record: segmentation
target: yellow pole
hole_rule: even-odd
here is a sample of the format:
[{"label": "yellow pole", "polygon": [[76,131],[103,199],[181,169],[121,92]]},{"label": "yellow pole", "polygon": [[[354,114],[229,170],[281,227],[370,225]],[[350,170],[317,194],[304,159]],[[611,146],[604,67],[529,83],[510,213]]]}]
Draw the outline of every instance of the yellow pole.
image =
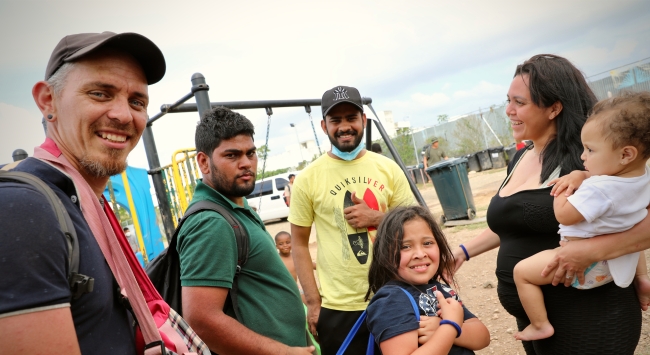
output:
[{"label": "yellow pole", "polygon": [[174,182],[176,186],[176,191],[178,195],[181,209],[180,214],[184,214],[188,206],[187,190],[184,184],[179,170],[183,168],[183,175],[187,181],[187,176],[185,170],[182,166],[179,169],[179,165],[185,160],[183,159],[177,160],[176,157],[178,154],[186,152],[196,150],[193,148],[187,148],[175,151],[172,155],[172,166],[173,176]]},{"label": "yellow pole", "polygon": [[140,226],[132,196],[128,179],[125,169],[121,174],[122,179],[124,186],[128,202],[136,233],[141,252],[145,261],[145,264],[148,263],[148,259],[141,231]]}]

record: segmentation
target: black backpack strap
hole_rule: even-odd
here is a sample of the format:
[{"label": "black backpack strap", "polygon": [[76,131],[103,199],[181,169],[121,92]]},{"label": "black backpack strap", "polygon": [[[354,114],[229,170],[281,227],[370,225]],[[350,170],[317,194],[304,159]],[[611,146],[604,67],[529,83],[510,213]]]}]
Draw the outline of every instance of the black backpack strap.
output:
[{"label": "black backpack strap", "polygon": [[58,197],[47,184],[37,177],[29,173],[13,171],[4,171],[0,169],[0,181],[15,181],[27,184],[33,187],[43,195],[53,209],[62,231],[65,235],[69,253],[68,256],[68,262],[69,270],[67,275],[73,299],[77,299],[84,293],[92,292],[94,285],[94,278],[79,274],[79,246],[76,231],[67,211]]},{"label": "black backpack strap", "polygon": [[211,210],[220,214],[231,226],[234,232],[238,251],[238,258],[235,275],[233,281],[231,290],[229,293],[235,314],[238,320],[242,320],[239,311],[237,299],[238,289],[238,276],[241,271],[243,265],[247,262],[249,249],[249,237],[246,231],[228,209],[210,201],[202,200],[195,203],[187,209],[183,217],[177,227],[171,242],[169,248],[176,247],[176,239],[183,223],[189,216],[200,211],[207,210]]}]

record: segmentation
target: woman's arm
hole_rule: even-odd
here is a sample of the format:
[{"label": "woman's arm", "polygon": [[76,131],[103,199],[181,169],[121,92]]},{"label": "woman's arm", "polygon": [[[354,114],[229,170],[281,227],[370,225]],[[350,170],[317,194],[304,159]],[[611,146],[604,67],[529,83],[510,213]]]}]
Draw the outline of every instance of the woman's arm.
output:
[{"label": "woman's arm", "polygon": [[650,210],[648,214],[644,219],[629,230],[623,232],[599,236],[587,239],[564,242],[563,247],[558,250],[555,257],[546,267],[542,272],[542,276],[550,275],[555,270],[555,274],[552,283],[554,285],[565,282],[565,277],[566,273],[577,275],[580,283],[584,284],[584,272],[586,268],[594,262],[613,259],[620,256],[636,252],[650,248]]},{"label": "woman's arm", "polygon": [[454,344],[455,345],[466,348],[470,350],[479,350],[487,347],[490,343],[490,335],[488,330],[484,324],[477,318],[472,318],[466,320],[462,325],[462,332],[461,336],[455,339]]},{"label": "woman's arm", "polygon": [[[499,247],[500,243],[500,239],[499,236],[488,228],[487,228],[474,238],[464,243],[463,244],[470,258],[473,258],[492,249]],[[455,272],[459,269],[466,260],[467,258],[463,250],[459,247],[454,249],[453,253],[455,260]]]}]

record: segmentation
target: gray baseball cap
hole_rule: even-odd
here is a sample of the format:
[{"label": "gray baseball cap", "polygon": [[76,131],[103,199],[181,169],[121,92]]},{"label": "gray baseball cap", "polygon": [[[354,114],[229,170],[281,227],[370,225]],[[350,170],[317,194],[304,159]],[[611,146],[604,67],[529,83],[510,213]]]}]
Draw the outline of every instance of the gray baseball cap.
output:
[{"label": "gray baseball cap", "polygon": [[99,49],[108,47],[118,49],[126,52],[132,55],[140,64],[145,74],[149,85],[156,83],[162,79],[166,70],[166,63],[163,55],[161,51],[151,40],[137,33],[123,33],[119,34],[106,31],[101,33],[84,33],[69,35],[63,38],[57,45],[52,53],[47,66],[45,74],[45,80],[49,79],[64,63],[76,61],[93,52]]}]

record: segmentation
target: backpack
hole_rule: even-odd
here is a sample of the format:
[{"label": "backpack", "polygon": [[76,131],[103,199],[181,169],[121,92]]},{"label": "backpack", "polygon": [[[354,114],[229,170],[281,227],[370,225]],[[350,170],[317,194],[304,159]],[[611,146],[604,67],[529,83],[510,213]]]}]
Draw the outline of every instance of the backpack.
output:
[{"label": "backpack", "polygon": [[17,166],[19,162],[8,164],[0,169],[0,182],[15,182],[27,184],[31,186],[43,195],[54,211],[60,227],[66,238],[66,242],[68,249],[68,272],[67,277],[72,295],[72,299],[78,299],[82,295],[93,291],[94,285],[94,278],[85,275],[79,274],[79,254],[78,241],[76,231],[67,211],[58,197],[50,187],[39,178],[29,173],[16,171],[9,171]]},{"label": "backpack", "polygon": [[[232,215],[227,209],[215,203],[204,200],[196,203],[189,207],[180,221],[177,226],[169,244],[168,248],[163,251],[147,265],[145,269],[154,286],[167,303],[182,316],[182,305],[180,275],[180,262],[179,255],[176,248],[178,235],[184,222],[188,219],[187,218],[195,213],[206,210],[211,210],[216,212],[223,216],[232,227],[236,238],[238,254],[238,258],[235,275],[231,289],[229,292],[229,300],[232,305],[237,319],[241,320],[239,312],[237,299],[238,285],[237,280],[242,267],[247,261],[249,249],[249,237],[246,231]],[[228,307],[228,302],[225,303],[224,308]]]},{"label": "backpack", "polygon": [[[367,315],[366,309],[364,310],[355,323],[344,340],[336,355],[343,355],[347,349],[347,348],[358,331],[361,326],[364,325]],[[420,315],[415,300],[411,294],[406,290],[401,287],[399,288],[406,294],[409,299],[415,313],[416,321],[420,322]],[[374,337],[372,333],[370,333],[366,353],[366,355],[374,355],[374,345],[375,341]]]}]

